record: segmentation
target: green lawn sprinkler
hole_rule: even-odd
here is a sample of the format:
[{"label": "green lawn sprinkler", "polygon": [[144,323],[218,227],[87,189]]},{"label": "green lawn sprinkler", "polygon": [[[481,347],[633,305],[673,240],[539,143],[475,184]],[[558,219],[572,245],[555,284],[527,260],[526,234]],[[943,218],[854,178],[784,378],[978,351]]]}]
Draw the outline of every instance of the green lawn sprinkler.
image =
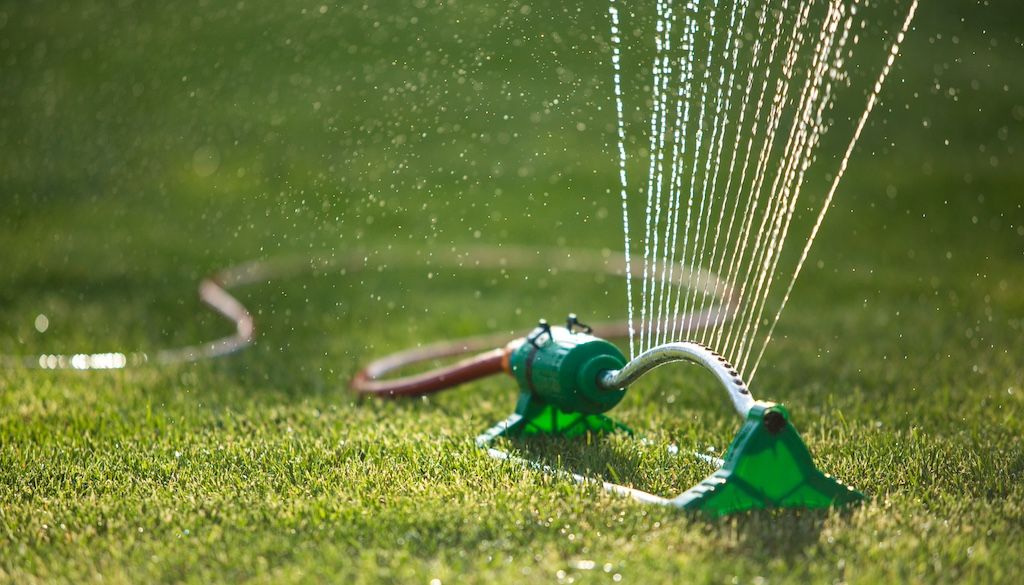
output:
[{"label": "green lawn sprinkler", "polygon": [[619,349],[570,316],[565,327],[551,326],[543,320],[526,338],[437,371],[390,381],[380,381],[383,374],[413,362],[461,353],[470,346],[434,346],[401,353],[371,364],[353,380],[353,388],[362,393],[394,397],[425,394],[503,370],[513,375],[521,389],[515,412],[476,438],[476,443],[494,458],[515,461],[585,483],[598,481],[581,475],[554,470],[492,447],[498,437],[559,436],[564,437],[632,431],[604,414],[623,399],[630,384],[658,366],[675,361],[689,361],[703,366],[721,382],[744,423],[721,460],[706,457],[721,466],[703,481],[674,498],[667,498],[608,482],[601,482],[605,489],[651,503],[698,511],[714,517],[748,510],[772,508],[824,508],[847,505],[865,499],[864,495],[818,470],[783,405],[754,400],[740,376],[724,357],[700,344],[689,342],[668,343],[649,350],[628,361]]}]

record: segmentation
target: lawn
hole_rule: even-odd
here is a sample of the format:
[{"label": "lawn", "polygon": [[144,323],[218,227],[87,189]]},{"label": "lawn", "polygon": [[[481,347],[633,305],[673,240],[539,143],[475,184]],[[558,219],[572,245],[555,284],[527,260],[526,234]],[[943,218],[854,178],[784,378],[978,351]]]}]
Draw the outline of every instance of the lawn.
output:
[{"label": "lawn", "polygon": [[[360,269],[311,271],[237,290],[258,321],[255,346],[228,358],[185,365],[90,373],[0,369],[0,580],[8,582],[524,582],[1019,582],[1024,574],[1024,227],[1024,44],[1014,7],[949,1],[925,2],[757,376],[754,395],[786,403],[820,467],[870,495],[867,504],[844,512],[758,513],[715,521],[637,503],[487,458],[472,438],[514,409],[514,381],[499,376],[421,401],[359,402],[346,382],[368,360],[413,345],[479,333],[524,334],[539,316],[559,321],[570,310],[597,321],[624,317],[625,291],[617,277],[549,269],[454,266],[450,259],[483,245],[554,251],[621,250],[604,4],[529,5],[516,2],[432,2],[344,3],[197,0],[185,6],[147,2],[0,2],[0,354],[161,348],[226,335],[231,328],[201,305],[194,292],[201,276],[238,262],[289,255],[356,259]],[[613,414],[650,440],[646,445],[621,437],[556,444],[563,464],[664,494],[685,490],[709,472],[700,462],[664,456],[668,445],[721,452],[740,425],[710,381],[681,366],[642,379]]]}]

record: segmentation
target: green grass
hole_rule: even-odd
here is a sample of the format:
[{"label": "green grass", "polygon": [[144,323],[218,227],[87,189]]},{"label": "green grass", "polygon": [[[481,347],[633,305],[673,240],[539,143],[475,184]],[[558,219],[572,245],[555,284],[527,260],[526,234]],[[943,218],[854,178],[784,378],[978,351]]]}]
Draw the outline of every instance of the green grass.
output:
[{"label": "green grass", "polygon": [[[605,144],[609,119],[603,7],[400,3],[353,5],[212,0],[158,9],[155,3],[0,3],[0,324],[0,353],[160,347],[224,334],[228,329],[194,299],[198,277],[235,262],[278,255],[395,248],[420,252],[380,270],[302,276],[239,290],[259,320],[258,344],[237,356],[195,365],[92,374],[0,370],[0,580],[12,582],[289,581],[490,582],[1018,582],[1024,572],[1024,367],[1024,209],[1022,46],[1012,9],[926,2],[755,383],[755,396],[786,402],[820,466],[871,495],[870,503],[848,512],[757,514],[713,522],[628,501],[488,459],[472,438],[514,408],[514,384],[499,377],[426,400],[400,403],[357,402],[345,389],[347,379],[368,359],[418,343],[491,331],[521,331],[540,315],[555,318],[571,310],[600,319],[621,316],[625,291],[613,280],[536,271],[453,270],[421,259],[483,244],[596,249],[621,247],[613,161]],[[547,444],[539,452],[658,493],[681,491],[699,480],[708,469],[664,454],[665,444],[722,450],[739,426],[720,395],[688,368],[670,368],[644,379],[613,414],[654,441],[651,446],[612,437],[595,445]],[[32,327],[41,312],[52,322],[46,334]]]}]

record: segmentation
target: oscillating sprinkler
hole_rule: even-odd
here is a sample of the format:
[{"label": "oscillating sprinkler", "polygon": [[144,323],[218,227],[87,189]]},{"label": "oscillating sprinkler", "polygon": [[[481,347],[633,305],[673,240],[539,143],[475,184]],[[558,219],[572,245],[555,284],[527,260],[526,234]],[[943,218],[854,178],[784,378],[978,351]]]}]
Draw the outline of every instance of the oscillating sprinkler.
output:
[{"label": "oscillating sprinkler", "polygon": [[[430,348],[379,360],[357,375],[352,386],[361,393],[391,397],[427,394],[502,370],[513,376],[521,389],[514,413],[476,438],[477,445],[496,458],[515,460],[548,471],[562,473],[493,448],[498,437],[556,436],[565,437],[633,431],[605,414],[624,398],[630,386],[649,371],[668,363],[682,361],[696,363],[712,373],[728,394],[733,406],[744,422],[716,470],[702,482],[671,499],[607,482],[600,482],[608,491],[629,495],[641,501],[696,511],[715,517],[748,510],[772,508],[823,508],[843,506],[866,499],[864,495],[826,475],[815,466],[809,451],[792,424],[788,410],[781,404],[754,400],[742,377],[723,356],[703,345],[691,342],[666,343],[628,360],[618,348],[570,315],[565,326],[553,326],[543,320],[526,337],[441,370],[392,381],[379,380],[387,372],[407,364],[446,355]],[[575,474],[564,474],[579,482],[598,481]]]}]

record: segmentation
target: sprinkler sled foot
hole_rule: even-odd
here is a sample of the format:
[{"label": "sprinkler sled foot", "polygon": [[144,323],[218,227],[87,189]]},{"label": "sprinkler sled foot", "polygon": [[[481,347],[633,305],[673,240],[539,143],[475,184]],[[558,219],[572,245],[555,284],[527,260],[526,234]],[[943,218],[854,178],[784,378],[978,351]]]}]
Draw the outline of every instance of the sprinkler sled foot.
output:
[{"label": "sprinkler sled foot", "polygon": [[702,512],[714,517],[750,510],[770,508],[797,508],[810,509],[842,506],[864,500],[864,494],[839,482],[817,469],[807,448],[791,423],[788,411],[783,405],[767,402],[756,402],[750,410],[743,426],[727,450],[722,467],[709,476],[699,484],[672,500],[672,504],[684,509]]},{"label": "sprinkler sled foot", "polygon": [[588,433],[603,434],[621,431],[631,435],[632,431],[626,426],[603,414],[588,414],[563,410],[539,397],[528,392],[522,392],[517,403],[516,412],[503,421],[495,425],[478,438],[478,443],[489,443],[500,436],[509,437],[527,437],[543,435],[571,438],[585,435]]}]

